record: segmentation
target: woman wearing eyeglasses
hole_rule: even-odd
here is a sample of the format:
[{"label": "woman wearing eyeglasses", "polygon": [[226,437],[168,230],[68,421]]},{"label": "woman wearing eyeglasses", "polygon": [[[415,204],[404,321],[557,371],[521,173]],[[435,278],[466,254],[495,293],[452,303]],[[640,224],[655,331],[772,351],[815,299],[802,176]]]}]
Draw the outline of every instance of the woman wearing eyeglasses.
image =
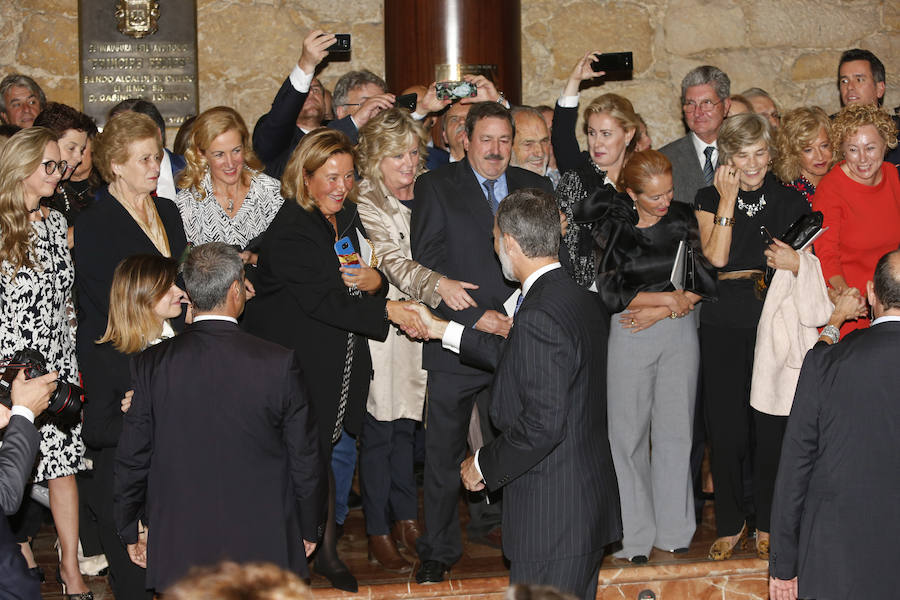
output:
[{"label": "woman wearing eyeglasses", "polygon": [[[75,355],[73,294],[74,270],[66,239],[66,221],[62,214],[40,205],[41,197],[52,196],[68,165],[61,158],[56,134],[42,126],[19,131],[9,139],[0,153],[0,310],[0,357],[9,358],[18,350],[31,349],[42,353],[48,370],[58,371],[60,381],[77,382],[78,368]],[[78,494],[74,474],[84,468],[80,419],[64,420],[44,413],[38,420],[41,437],[39,461],[34,474],[34,482],[48,481],[50,505],[59,538],[61,551],[60,575],[69,598],[84,600],[93,598],[81,576],[77,559],[78,537]],[[36,569],[30,550],[25,543],[22,547],[31,568]]]}]

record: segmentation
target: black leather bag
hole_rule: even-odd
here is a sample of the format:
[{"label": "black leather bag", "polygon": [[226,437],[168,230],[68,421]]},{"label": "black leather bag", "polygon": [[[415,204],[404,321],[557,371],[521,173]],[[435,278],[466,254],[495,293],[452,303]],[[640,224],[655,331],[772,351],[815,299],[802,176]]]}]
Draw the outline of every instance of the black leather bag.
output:
[{"label": "black leather bag", "polygon": [[789,245],[796,250],[800,249],[823,227],[823,213],[819,211],[814,211],[803,215],[794,222],[780,238],[785,243]]}]

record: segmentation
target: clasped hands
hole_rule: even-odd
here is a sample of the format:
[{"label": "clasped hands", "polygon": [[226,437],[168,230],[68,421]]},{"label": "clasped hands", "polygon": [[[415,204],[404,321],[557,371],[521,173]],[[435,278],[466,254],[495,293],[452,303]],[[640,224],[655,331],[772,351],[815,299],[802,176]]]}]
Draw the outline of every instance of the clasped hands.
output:
[{"label": "clasped hands", "polygon": [[682,289],[661,294],[665,301],[663,305],[635,308],[624,311],[620,317],[620,325],[625,329],[629,329],[633,333],[647,329],[659,321],[668,318],[682,318],[695,309],[695,303]]}]

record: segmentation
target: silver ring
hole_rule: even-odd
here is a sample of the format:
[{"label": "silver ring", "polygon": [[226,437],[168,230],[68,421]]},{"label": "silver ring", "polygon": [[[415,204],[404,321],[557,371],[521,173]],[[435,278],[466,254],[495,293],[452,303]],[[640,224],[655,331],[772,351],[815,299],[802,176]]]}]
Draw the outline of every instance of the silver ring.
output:
[{"label": "silver ring", "polygon": [[356,284],[355,282],[350,285],[351,289],[356,290],[358,286],[357,287],[357,282]]}]

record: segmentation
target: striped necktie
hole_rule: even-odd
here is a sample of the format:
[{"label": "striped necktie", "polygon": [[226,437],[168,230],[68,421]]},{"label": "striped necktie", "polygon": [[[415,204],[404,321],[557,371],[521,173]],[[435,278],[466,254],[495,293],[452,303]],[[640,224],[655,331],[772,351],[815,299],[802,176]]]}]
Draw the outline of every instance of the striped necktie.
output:
[{"label": "striped necktie", "polygon": [[497,181],[498,180],[493,180],[487,179],[482,184],[485,189],[487,193],[487,200],[491,209],[493,215],[497,213],[498,203],[495,196],[494,191],[494,187]]},{"label": "striped necktie", "polygon": [[703,169],[703,174],[707,185],[712,185],[714,180],[714,170],[712,162],[712,155],[715,150],[715,146],[707,146],[704,150],[704,152],[706,159]]}]

